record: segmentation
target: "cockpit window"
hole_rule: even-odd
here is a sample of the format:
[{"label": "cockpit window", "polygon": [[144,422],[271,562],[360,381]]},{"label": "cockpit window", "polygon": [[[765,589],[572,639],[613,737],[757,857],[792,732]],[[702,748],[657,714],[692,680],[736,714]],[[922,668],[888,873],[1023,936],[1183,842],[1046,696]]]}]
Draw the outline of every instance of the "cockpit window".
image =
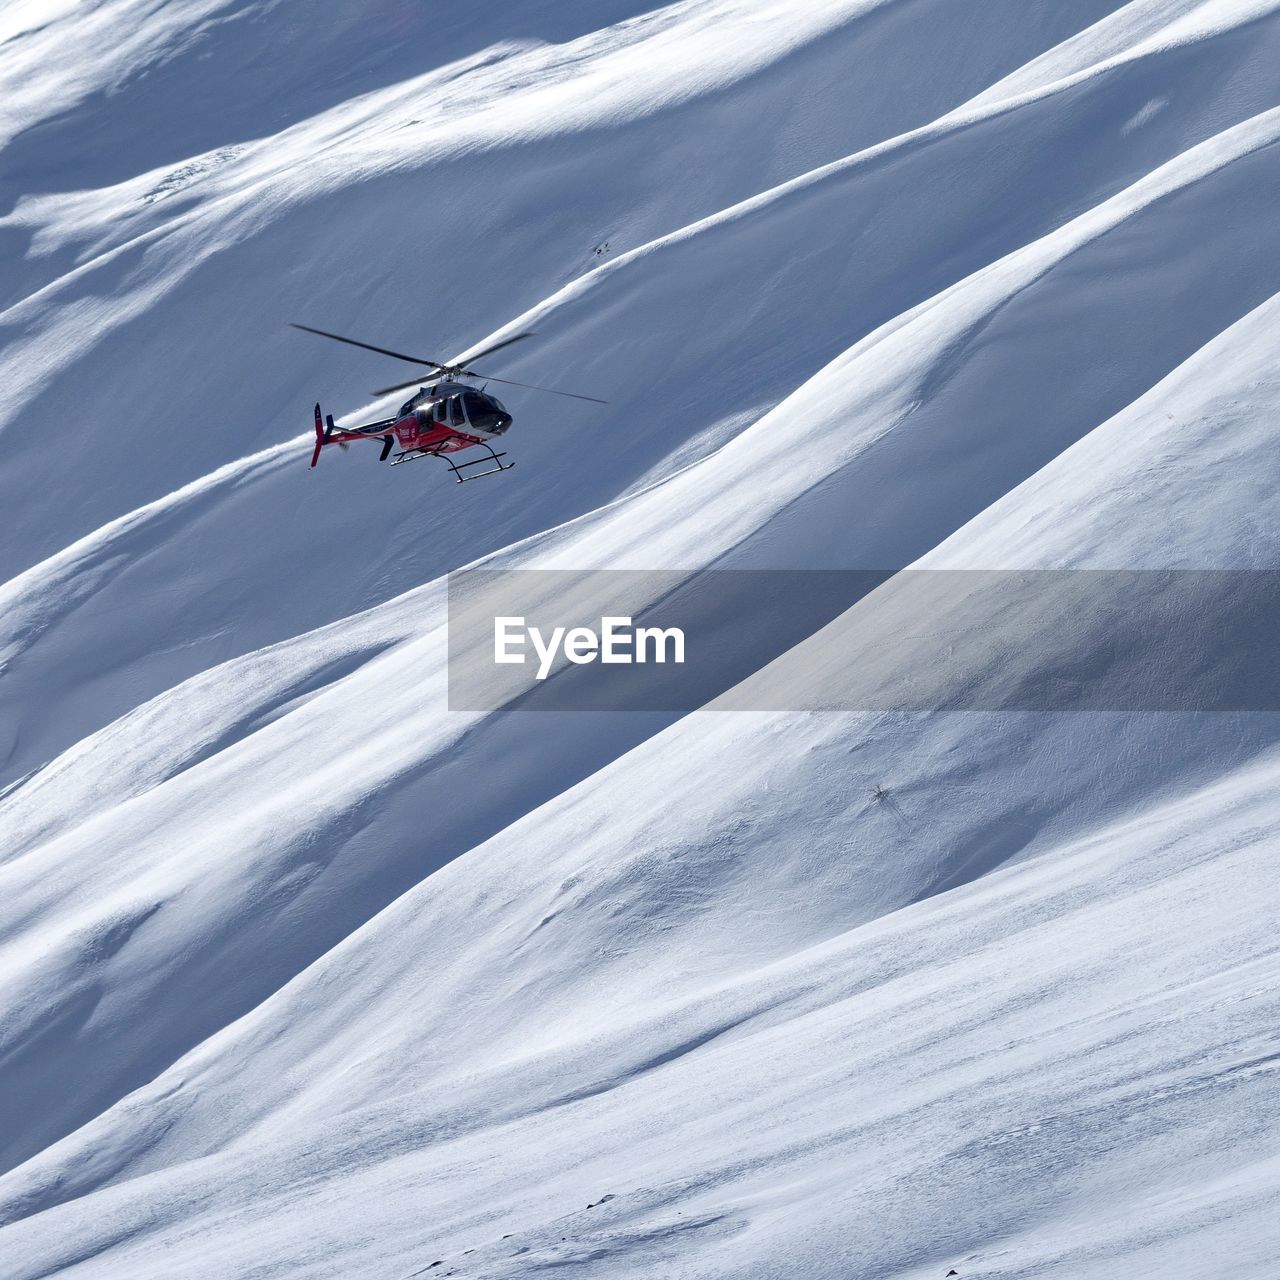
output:
[{"label": "cockpit window", "polygon": [[512,421],[511,417],[493,397],[478,392],[465,392],[462,398],[465,402],[470,424],[478,430],[491,435],[499,435],[504,433]]}]

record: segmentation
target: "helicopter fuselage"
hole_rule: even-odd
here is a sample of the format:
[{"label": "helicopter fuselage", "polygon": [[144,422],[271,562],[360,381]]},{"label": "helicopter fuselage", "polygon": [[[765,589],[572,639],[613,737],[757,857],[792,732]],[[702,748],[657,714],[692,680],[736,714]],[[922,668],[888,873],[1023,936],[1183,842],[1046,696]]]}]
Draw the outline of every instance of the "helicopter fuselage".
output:
[{"label": "helicopter fuselage", "polygon": [[402,454],[442,455],[481,445],[505,433],[513,422],[511,416],[496,398],[463,383],[442,381],[424,387],[400,408],[395,416],[348,429],[337,429],[330,423],[326,430],[317,415],[317,443],[312,465],[317,464],[320,448],[330,444],[345,444],[361,440],[379,441],[383,444],[382,460],[397,446]]}]

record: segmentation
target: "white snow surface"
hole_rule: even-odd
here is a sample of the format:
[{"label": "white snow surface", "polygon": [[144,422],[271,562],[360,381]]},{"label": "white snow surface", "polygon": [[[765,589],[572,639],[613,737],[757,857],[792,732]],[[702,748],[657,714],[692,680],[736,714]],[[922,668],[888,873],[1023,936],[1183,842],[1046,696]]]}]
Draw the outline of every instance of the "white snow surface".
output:
[{"label": "white snow surface", "polygon": [[[451,8],[416,0],[10,0],[0,14],[0,1278],[443,1277],[829,1278],[1273,1279],[1280,1247],[1279,717],[1237,712],[454,712],[446,707],[446,574],[469,563],[518,568],[1280,568],[1280,0],[493,0]],[[390,471],[358,448],[307,471],[313,400],[356,423],[398,366],[285,328],[294,319],[447,359],[527,328],[495,373],[608,398],[607,409],[510,388],[512,473],[459,488],[430,463]],[[818,685],[856,664],[855,609],[781,658]],[[1082,620],[1066,638],[1088,670],[1124,642]],[[976,652],[976,679],[1008,660]]]}]

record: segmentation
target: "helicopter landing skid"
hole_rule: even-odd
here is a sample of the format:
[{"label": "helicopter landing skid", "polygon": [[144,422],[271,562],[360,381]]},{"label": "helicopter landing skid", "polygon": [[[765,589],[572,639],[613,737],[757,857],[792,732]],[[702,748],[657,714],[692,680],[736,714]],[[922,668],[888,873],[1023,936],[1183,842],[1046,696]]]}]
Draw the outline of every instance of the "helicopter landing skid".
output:
[{"label": "helicopter landing skid", "polygon": [[[505,453],[495,453],[489,445],[485,444],[481,446],[485,451],[485,455],[460,463],[455,463],[451,457],[435,449],[411,450],[401,452],[392,459],[391,466],[427,457],[439,458],[446,462],[458,483],[463,483],[499,473],[513,468],[515,463],[504,463],[500,460],[505,457]],[[478,466],[487,468],[470,474],[463,474]]]}]

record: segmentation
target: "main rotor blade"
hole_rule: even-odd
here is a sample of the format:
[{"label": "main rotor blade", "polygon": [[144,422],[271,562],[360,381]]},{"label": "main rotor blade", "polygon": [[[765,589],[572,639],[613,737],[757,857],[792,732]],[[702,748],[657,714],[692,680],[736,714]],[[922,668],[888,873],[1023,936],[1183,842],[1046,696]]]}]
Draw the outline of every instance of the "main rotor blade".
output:
[{"label": "main rotor blade", "polygon": [[448,367],[440,362],[423,358],[412,356],[325,331],[300,324],[289,322],[291,327],[371,351],[409,362],[422,364],[441,369]]},{"label": "main rotor blade", "polygon": [[544,387],[485,375],[470,370],[466,370],[458,376],[467,376],[479,378],[483,380],[517,386],[527,389],[532,389],[565,397],[578,399],[604,405],[610,402],[601,399]]},{"label": "main rotor blade", "polygon": [[375,390],[371,394],[381,396],[412,387],[419,386],[434,375],[425,373],[412,380]]},{"label": "main rotor blade", "polygon": [[528,331],[503,340],[472,355],[469,360],[482,359],[518,341],[534,336],[533,331]]},{"label": "main rotor blade", "polygon": [[[473,358],[482,358],[523,339],[534,336],[532,332],[527,332],[519,334],[486,348]],[[404,389],[415,384],[417,380],[405,382],[377,390],[372,393],[379,396]],[[433,362],[423,362],[433,364],[447,376],[450,370],[458,366],[447,366]]]},{"label": "main rotor blade", "polygon": [[[515,381],[487,376],[468,370],[449,376],[462,377],[469,377],[521,387],[604,405],[609,403],[601,399]],[[381,396],[422,384],[431,375],[425,375],[408,381],[375,390],[371,394]]]}]

